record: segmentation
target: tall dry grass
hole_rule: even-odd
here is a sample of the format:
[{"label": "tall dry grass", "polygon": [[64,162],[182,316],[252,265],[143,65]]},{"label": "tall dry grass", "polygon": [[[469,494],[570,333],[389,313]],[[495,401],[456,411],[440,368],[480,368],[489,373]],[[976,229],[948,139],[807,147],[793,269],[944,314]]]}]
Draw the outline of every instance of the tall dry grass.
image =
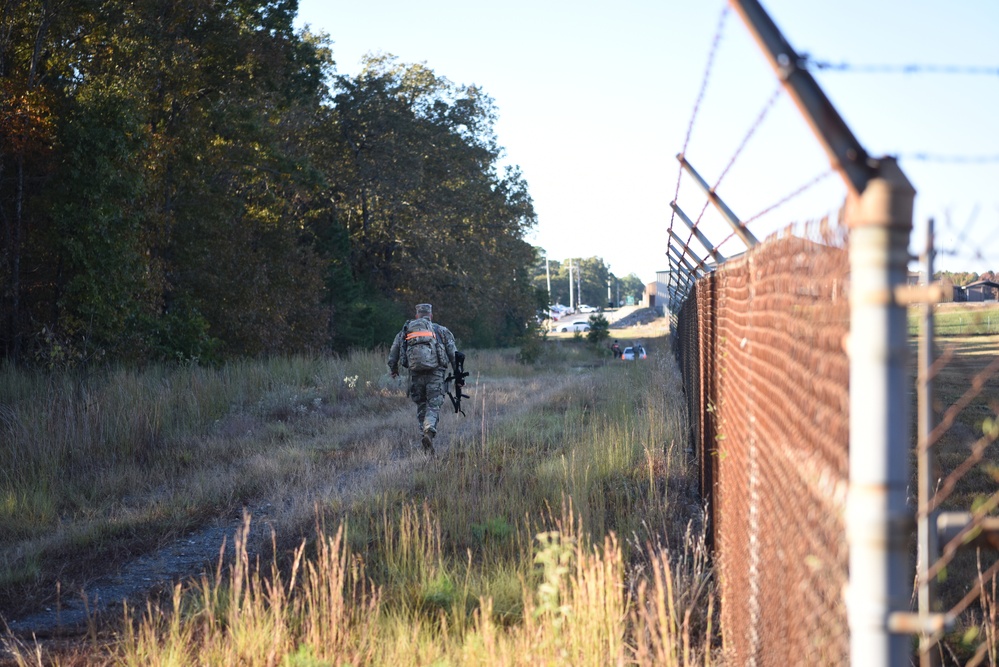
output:
[{"label": "tall dry grass", "polygon": [[[416,664],[709,664],[714,660],[713,583],[700,529],[694,473],[684,455],[684,413],[676,370],[666,355],[656,355],[646,364],[604,364],[577,344],[569,355],[581,365],[544,364],[531,370],[503,351],[476,354],[474,408],[466,421],[456,422],[439,459],[403,467],[396,475],[380,478],[378,492],[318,504],[317,524],[335,526],[289,552],[278,551],[269,566],[255,566],[241,537],[236,559],[195,585],[176,588],[170,605],[148,606],[138,620],[128,623],[113,646],[93,649],[87,660],[112,664],[259,664],[263,665]],[[357,373],[353,391],[366,382],[363,372],[341,367],[326,372],[330,379],[320,397],[333,396],[330,387]],[[282,385],[273,384],[274,406],[301,405],[303,390],[293,402]],[[308,439],[293,431],[281,445],[307,447]],[[505,377],[523,392],[495,390],[496,377]],[[24,664],[32,663],[31,650],[21,652]]]},{"label": "tall dry grass", "polygon": [[[365,565],[352,553],[344,538],[344,527],[321,535],[309,557],[304,544],[295,550],[290,569],[272,564],[266,572],[252,567],[241,542],[232,568],[185,590],[178,586],[167,609],[148,606],[139,619],[128,625],[116,646],[90,658],[97,663],[132,665],[429,665],[679,665],[712,664],[710,619],[713,598],[705,588],[710,576],[705,565],[684,572],[671,551],[652,547],[641,554],[652,570],[637,580],[614,533],[594,545],[578,530],[580,522],[566,515],[555,530],[536,535],[530,573],[519,581],[524,608],[518,623],[506,623],[495,612],[492,596],[473,597],[476,581],[489,574],[470,560],[448,572],[435,535],[440,531],[426,506],[410,505],[395,528],[392,561],[407,571],[395,585],[433,587],[443,577],[456,576],[464,604],[428,612],[416,606],[392,604],[384,587],[374,587],[366,577]],[[707,624],[698,628],[691,618],[703,614]],[[431,537],[414,530],[420,524]],[[26,654],[20,664],[32,664]],[[693,544],[683,550],[689,557]]]},{"label": "tall dry grass", "polygon": [[87,375],[45,374],[5,366],[0,369],[0,591],[13,591],[37,581],[42,583],[60,555],[79,551],[99,560],[102,550],[126,539],[140,541],[183,530],[243,499],[256,497],[307,463],[289,455],[285,472],[257,462],[293,433],[291,423],[324,416],[349,400],[359,404],[395,392],[385,373],[383,355],[368,351],[343,358],[279,358],[255,362],[236,362],[217,369],[195,366],[112,369]]}]

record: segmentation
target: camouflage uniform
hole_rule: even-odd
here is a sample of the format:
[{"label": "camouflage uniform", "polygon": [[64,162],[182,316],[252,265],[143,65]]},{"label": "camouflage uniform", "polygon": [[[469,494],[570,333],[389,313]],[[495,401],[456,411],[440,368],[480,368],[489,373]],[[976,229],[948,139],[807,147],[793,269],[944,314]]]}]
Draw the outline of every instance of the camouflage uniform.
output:
[{"label": "camouflage uniform", "polygon": [[[421,431],[423,448],[432,451],[432,439],[436,435],[440,409],[446,396],[444,382],[447,365],[431,371],[416,372],[410,370],[409,396],[417,405],[417,416]],[[396,336],[391,347],[387,361],[388,368],[393,376],[398,375],[403,353],[406,326]],[[446,362],[454,369],[456,348],[453,334],[445,327],[432,322],[432,327],[439,341],[443,343],[447,358]],[[417,317],[424,316],[430,320],[429,304],[421,304],[417,309]]]}]

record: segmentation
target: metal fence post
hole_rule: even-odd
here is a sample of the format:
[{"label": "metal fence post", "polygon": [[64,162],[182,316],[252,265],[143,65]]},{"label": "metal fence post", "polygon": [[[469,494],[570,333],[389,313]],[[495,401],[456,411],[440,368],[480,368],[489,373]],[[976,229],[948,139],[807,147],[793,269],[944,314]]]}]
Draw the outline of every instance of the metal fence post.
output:
[{"label": "metal fence post", "polygon": [[[918,611],[921,618],[926,619],[935,612],[936,584],[935,578],[929,576],[929,570],[939,557],[939,547],[936,522],[937,512],[928,508],[938,476],[935,469],[935,452],[928,439],[935,425],[932,380],[929,375],[934,359],[934,303],[929,301],[921,305],[921,328],[918,351],[917,403],[918,407],[917,421],[918,547],[917,570],[918,598]],[[928,221],[924,265],[924,285],[929,286],[934,282],[934,221],[931,217]],[[936,667],[940,664],[939,651],[930,635],[925,632],[920,635],[920,667]]]},{"label": "metal fence post", "polygon": [[850,577],[847,604],[851,637],[851,665],[909,665],[911,651],[909,637],[889,631],[889,615],[908,610],[912,587],[912,570],[907,544],[915,523],[907,502],[910,439],[908,414],[909,390],[906,365],[908,346],[906,308],[894,300],[895,287],[906,284],[914,189],[892,158],[882,158],[863,193],[852,201],[848,210],[849,239],[851,323],[849,341],[850,373],[850,429],[849,488],[846,516]]}]

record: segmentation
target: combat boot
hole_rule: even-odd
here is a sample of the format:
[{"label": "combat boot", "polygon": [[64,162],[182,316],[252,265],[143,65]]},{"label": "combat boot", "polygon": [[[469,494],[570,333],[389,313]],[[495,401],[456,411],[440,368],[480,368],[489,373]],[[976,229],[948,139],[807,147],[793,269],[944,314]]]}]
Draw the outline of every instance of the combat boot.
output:
[{"label": "combat boot", "polygon": [[435,451],[433,445],[434,432],[430,430],[425,430],[422,436],[422,446],[425,453],[431,456],[435,456]]}]

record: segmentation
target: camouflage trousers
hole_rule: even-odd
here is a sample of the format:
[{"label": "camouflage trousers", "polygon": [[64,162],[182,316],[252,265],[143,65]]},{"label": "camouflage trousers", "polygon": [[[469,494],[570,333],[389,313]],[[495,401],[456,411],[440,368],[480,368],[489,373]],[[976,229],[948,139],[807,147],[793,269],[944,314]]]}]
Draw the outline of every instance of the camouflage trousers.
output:
[{"label": "camouflage trousers", "polygon": [[436,435],[440,409],[443,404],[445,393],[444,381],[445,373],[444,368],[435,371],[423,372],[414,372],[410,374],[409,396],[417,405],[417,417],[422,431]]}]

